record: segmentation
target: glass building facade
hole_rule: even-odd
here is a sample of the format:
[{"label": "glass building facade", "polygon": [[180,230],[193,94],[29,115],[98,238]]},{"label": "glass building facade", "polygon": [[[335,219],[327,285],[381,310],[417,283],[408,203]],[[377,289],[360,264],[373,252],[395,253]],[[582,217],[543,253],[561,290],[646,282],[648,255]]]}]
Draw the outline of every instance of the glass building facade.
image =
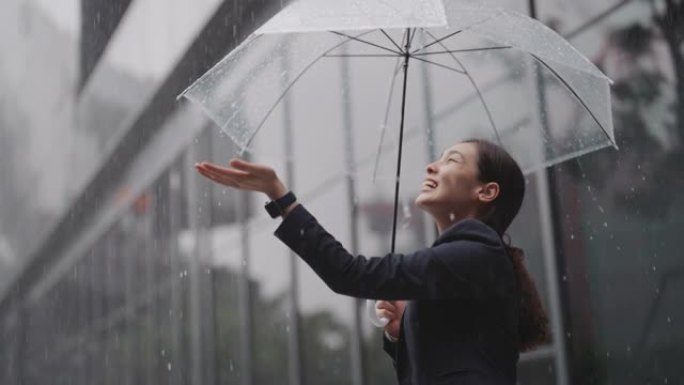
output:
[{"label": "glass building facade", "polygon": [[[194,106],[176,101],[176,95],[282,7],[280,1],[242,0],[92,0],[88,1],[4,0],[0,6],[0,248],[0,384],[330,384],[375,385],[396,383],[391,362],[381,349],[381,332],[366,320],[363,301],[336,295],[272,235],[278,223],[265,215],[262,197],[216,186],[198,177],[192,166],[199,160],[227,161],[236,149]],[[613,113],[619,150],[605,149],[527,176],[527,196],[510,232],[514,244],[522,247],[551,319],[552,342],[520,357],[519,384],[684,384],[684,260],[676,242],[684,227],[684,47],[684,3],[676,0],[529,1],[509,0],[503,6],[534,16],[561,33],[613,79]],[[257,138],[255,159],[270,162],[320,221],[350,249],[363,254],[383,254],[390,245],[392,188],[351,177],[351,168],[371,167],[340,147],[324,147],[314,133],[293,138],[281,133]],[[402,206],[398,250],[410,250],[430,244],[436,233],[427,218],[408,202]],[[576,117],[546,104],[547,124],[572,125]],[[296,125],[300,115],[279,111],[284,125]],[[343,129],[335,142],[345,144]],[[428,164],[427,154],[416,163]]]}]

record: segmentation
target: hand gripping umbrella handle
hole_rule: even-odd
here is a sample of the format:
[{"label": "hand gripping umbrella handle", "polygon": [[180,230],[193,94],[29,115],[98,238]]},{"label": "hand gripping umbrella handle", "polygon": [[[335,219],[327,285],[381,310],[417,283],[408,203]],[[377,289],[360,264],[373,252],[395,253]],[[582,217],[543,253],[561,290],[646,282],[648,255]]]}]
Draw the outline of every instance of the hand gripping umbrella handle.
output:
[{"label": "hand gripping umbrella handle", "polygon": [[380,318],[377,316],[375,307],[376,301],[374,300],[366,300],[366,308],[368,317],[373,325],[377,327],[385,327],[389,323],[389,319],[382,317]]}]

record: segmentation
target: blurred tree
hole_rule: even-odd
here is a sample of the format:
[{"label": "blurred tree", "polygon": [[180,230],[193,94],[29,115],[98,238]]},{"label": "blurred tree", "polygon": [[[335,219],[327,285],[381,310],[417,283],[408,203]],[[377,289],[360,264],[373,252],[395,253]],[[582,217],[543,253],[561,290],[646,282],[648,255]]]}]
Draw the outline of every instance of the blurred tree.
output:
[{"label": "blurred tree", "polygon": [[[613,91],[614,99],[614,117],[620,151],[601,151],[595,152],[567,165],[576,178],[586,180],[604,194],[616,208],[626,209],[648,218],[665,217],[674,201],[670,199],[662,199],[661,182],[673,188],[684,188],[684,175],[681,171],[684,164],[684,59],[682,43],[684,39],[684,0],[640,0],[649,4],[651,11],[650,23],[635,23],[615,30],[607,35],[606,48],[595,61],[601,67],[606,67],[612,59],[619,63]],[[663,57],[668,57],[671,68],[662,68],[668,64]],[[667,50],[659,50],[659,45],[664,45]],[[581,164],[592,164],[585,169]]]}]

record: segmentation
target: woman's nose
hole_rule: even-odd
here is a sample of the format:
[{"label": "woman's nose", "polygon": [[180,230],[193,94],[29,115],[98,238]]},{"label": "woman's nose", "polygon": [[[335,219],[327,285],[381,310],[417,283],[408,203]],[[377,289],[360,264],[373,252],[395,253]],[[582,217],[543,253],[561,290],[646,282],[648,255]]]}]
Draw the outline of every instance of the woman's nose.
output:
[{"label": "woman's nose", "polygon": [[437,172],[437,167],[435,162],[431,163],[429,163],[426,168],[426,172],[429,174],[433,174]]}]

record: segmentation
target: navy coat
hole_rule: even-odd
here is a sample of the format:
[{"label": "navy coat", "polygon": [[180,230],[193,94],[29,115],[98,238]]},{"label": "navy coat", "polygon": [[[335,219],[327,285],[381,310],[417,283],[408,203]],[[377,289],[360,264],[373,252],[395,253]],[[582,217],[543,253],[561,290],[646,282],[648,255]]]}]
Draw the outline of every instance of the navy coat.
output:
[{"label": "navy coat", "polygon": [[275,234],[310,266],[334,292],[360,298],[409,300],[403,315],[399,341],[394,343],[384,338],[383,343],[385,351],[391,356],[401,385],[479,384],[513,385],[516,381],[516,365],[518,360],[517,331],[519,296],[512,264],[502,240],[494,230],[479,220],[469,219],[459,221],[443,232],[431,247],[408,254],[395,253],[371,258],[352,255],[331,235],[316,220],[302,205],[298,205],[282,222]]}]

